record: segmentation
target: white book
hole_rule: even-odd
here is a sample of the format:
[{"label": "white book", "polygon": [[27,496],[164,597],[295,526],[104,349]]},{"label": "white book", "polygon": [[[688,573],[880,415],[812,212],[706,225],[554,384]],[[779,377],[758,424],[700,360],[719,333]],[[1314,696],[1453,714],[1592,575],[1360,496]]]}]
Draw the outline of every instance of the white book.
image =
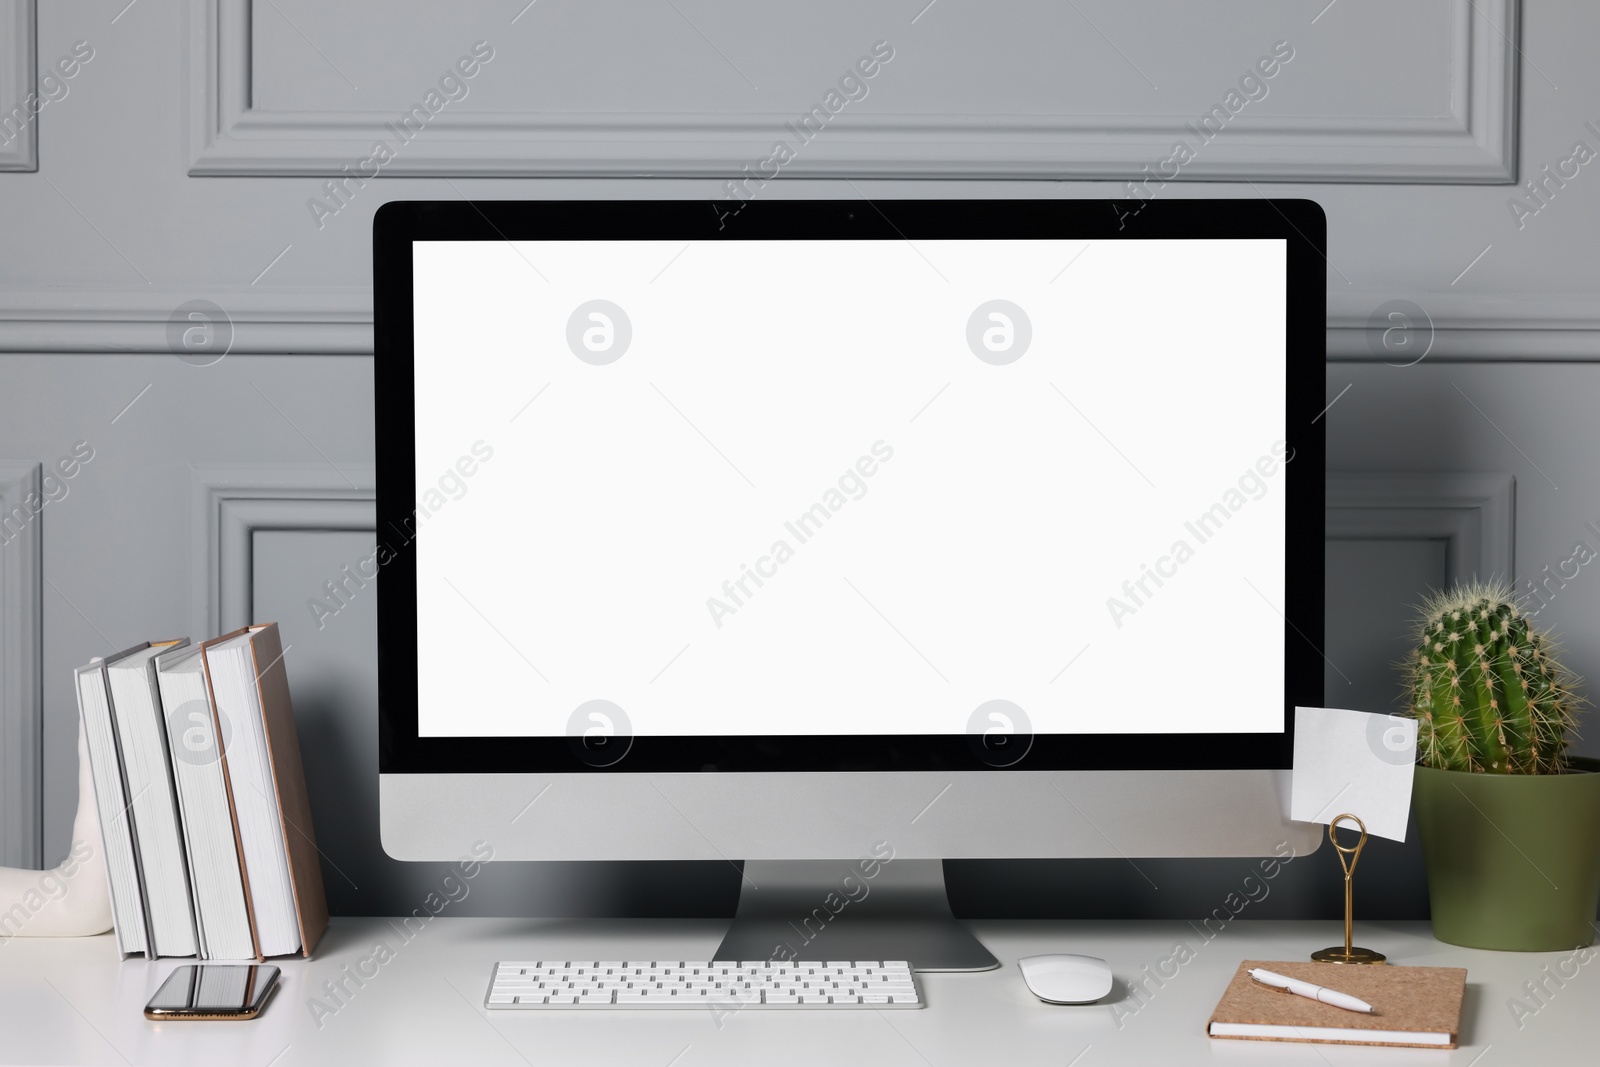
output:
[{"label": "white book", "polygon": [[211,960],[242,960],[255,958],[242,871],[221,757],[230,739],[226,734],[218,744],[203,658],[197,645],[166,652],[156,658],[158,684],[167,716],[168,738],[186,842],[202,957]]},{"label": "white book", "polygon": [[155,957],[180,957],[197,955],[195,920],[177,797],[167,745],[167,733],[154,662],[157,655],[189,643],[184,639],[153,644],[106,664],[113,719],[123,759],[123,776],[126,786],[150,936],[146,954]]},{"label": "white book", "polygon": [[111,897],[114,928],[121,955],[145,953],[149,942],[126,786],[114,723],[105,666],[139,650],[140,646],[106,658],[98,657],[75,672],[76,689],[89,757]]},{"label": "white book", "polygon": [[226,749],[227,768],[260,956],[268,957],[300,951],[302,940],[276,781],[269,749],[251,645],[252,632],[205,646],[211,685],[218,718],[231,733]]}]

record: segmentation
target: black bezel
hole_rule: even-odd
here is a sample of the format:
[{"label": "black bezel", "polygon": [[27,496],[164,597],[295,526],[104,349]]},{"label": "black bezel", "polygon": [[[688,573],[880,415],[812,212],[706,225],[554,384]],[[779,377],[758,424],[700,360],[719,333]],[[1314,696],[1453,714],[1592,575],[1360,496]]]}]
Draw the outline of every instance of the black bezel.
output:
[{"label": "black bezel", "polygon": [[[757,201],[742,205],[694,201],[388,202],[374,220],[375,394],[378,541],[391,548],[378,588],[380,773],[513,772],[910,771],[992,770],[961,735],[635,737],[625,759],[603,769],[580,761],[566,737],[417,737],[417,633],[415,556],[405,530],[415,506],[412,242],[431,240],[613,240],[732,241],[764,239],[1097,239],[1267,238],[1287,241],[1286,361],[1288,441],[1295,460],[1285,468],[1286,532],[1284,730],[1280,733],[1037,735],[1026,758],[1004,770],[1126,770],[1281,768],[1291,766],[1293,706],[1323,703],[1324,514],[1325,294],[1325,215],[1313,201],[1250,199],[1133,201],[1019,200]],[[1213,679],[1141,679],[1147,698],[1182,700],[1187,685],[1226,685],[1227,667]],[[1248,658],[1235,650],[1217,659],[1248,667]]]}]

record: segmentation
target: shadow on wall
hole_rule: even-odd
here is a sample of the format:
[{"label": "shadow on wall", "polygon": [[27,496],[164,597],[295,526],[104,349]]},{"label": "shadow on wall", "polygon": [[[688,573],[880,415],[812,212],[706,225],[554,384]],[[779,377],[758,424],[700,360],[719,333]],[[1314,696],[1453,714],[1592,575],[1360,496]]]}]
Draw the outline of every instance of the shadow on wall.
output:
[{"label": "shadow on wall", "polygon": [[[962,918],[1186,919],[1198,923],[1206,919],[1343,919],[1343,874],[1334,851],[1324,843],[1316,852],[1270,866],[1271,860],[1236,857],[1212,859],[971,860],[945,862],[947,889],[953,911]],[[1404,844],[1370,837],[1357,870],[1355,903],[1357,919],[1428,919],[1425,870],[1413,823]]]},{"label": "shadow on wall", "polygon": [[577,863],[488,862],[471,879],[462,879],[454,862],[401,862],[388,856],[380,845],[376,713],[357,714],[365,702],[357,688],[320,687],[310,692],[296,690],[296,715],[330,910],[333,915],[407,915],[422,905],[432,892],[450,900],[442,914],[465,916],[662,917],[716,917],[734,914],[740,874],[723,862]]}]

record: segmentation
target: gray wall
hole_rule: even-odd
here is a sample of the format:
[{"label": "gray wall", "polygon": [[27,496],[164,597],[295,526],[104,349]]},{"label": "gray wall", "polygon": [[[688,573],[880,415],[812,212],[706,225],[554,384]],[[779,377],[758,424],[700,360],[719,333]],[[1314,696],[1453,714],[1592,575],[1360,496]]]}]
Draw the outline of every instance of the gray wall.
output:
[{"label": "gray wall", "polygon": [[[1591,5],[1479,0],[1112,4],[840,2],[731,10],[705,0],[656,3],[264,4],[225,0],[101,7],[0,0],[0,122],[23,102],[0,154],[0,495],[10,501],[81,441],[94,453],[41,515],[0,551],[0,842],[5,862],[56,862],[65,852],[75,796],[75,711],[69,671],[92,655],[157,635],[209,633],[248,617],[282,621],[331,901],[339,913],[408,910],[437,872],[388,860],[377,846],[373,608],[360,599],[318,629],[304,602],[371,541],[370,219],[385,199],[724,197],[726,179],[771,157],[773,142],[880,39],[895,52],[867,86],[758,196],[1130,196],[1123,179],[1160,166],[1178,139],[1281,40],[1295,52],[1171,183],[1141,196],[1310,196],[1329,213],[1329,452],[1328,703],[1374,710],[1393,706],[1407,610],[1428,587],[1471,572],[1532,578],[1600,540],[1600,427],[1589,412],[1600,392],[1599,178],[1585,165],[1550,180],[1580,140],[1600,150],[1600,72],[1588,54],[1600,17]],[[957,909],[972,915],[1196,914],[1209,911],[1246,873],[1243,861],[951,863],[948,874]],[[520,914],[729,914],[738,878],[725,864],[502,865],[488,871],[465,909]],[[480,40],[494,53],[374,179],[333,197],[323,183],[372,155],[374,141]],[[1419,916],[1426,906],[1417,847],[1376,841],[1363,860],[1363,913]],[[1600,579],[1587,566],[1542,609],[1581,674],[1600,679]],[[1332,914],[1338,901],[1330,853],[1291,866],[1255,915]],[[231,353],[219,363],[174,356],[167,320],[192,299],[226,309]],[[1384,350],[1368,320],[1395,299],[1414,304],[1406,346]],[[48,102],[33,117],[24,97],[34,79]],[[1544,180],[1540,200],[1510,181]]]}]

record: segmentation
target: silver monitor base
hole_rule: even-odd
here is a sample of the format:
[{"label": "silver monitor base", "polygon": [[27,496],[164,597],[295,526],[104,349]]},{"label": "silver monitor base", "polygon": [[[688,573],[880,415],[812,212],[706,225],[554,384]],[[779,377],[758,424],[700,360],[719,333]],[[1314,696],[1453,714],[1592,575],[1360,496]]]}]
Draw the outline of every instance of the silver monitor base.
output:
[{"label": "silver monitor base", "polygon": [[907,960],[917,971],[979,971],[999,968],[999,961],[950,913],[941,860],[902,859],[879,863],[850,860],[818,861],[746,861],[736,917],[714,958],[718,960],[807,960],[826,961]]}]

